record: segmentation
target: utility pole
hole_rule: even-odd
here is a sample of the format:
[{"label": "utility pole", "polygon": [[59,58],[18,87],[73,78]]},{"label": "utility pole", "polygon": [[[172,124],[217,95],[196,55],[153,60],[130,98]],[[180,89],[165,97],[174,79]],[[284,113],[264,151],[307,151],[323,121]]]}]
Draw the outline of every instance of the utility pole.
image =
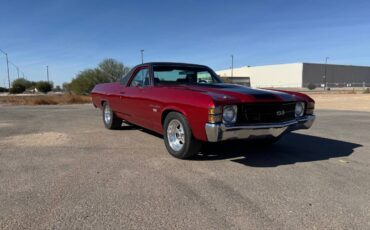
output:
[{"label": "utility pole", "polygon": [[17,72],[17,79],[19,79],[19,68],[20,67],[16,66]]},{"label": "utility pole", "polygon": [[143,52],[144,54],[144,49],[142,49],[140,50],[141,54],[141,59],[143,65],[144,62],[144,56]]},{"label": "utility pole", "polygon": [[234,63],[234,57],[235,56],[231,55],[231,77],[233,77],[233,73]]},{"label": "utility pole", "polygon": [[327,62],[330,57],[326,57],[325,60],[324,74],[323,79],[324,77],[324,91],[326,89],[327,83]]},{"label": "utility pole", "polygon": [[8,84],[9,90],[10,88],[10,84],[11,86],[10,81],[9,64],[8,55],[8,54],[2,50],[0,49],[1,52],[6,56],[7,70]]},{"label": "utility pole", "polygon": [[8,55],[9,54],[5,53],[6,56],[7,68],[8,84],[9,89],[8,87],[9,91],[11,87],[10,79],[9,64]]},{"label": "utility pole", "polygon": [[48,66],[46,66],[47,78],[47,82],[49,82],[49,71]]}]

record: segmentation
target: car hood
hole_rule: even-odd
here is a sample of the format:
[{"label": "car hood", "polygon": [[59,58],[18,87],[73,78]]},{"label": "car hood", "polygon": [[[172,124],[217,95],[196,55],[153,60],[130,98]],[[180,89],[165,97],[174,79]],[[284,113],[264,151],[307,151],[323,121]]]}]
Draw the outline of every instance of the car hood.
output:
[{"label": "car hood", "polygon": [[257,89],[239,85],[231,84],[224,84],[218,84],[196,85],[182,85],[183,89],[190,90],[209,95],[216,101],[221,102],[275,102],[296,101],[297,99],[295,95],[284,92],[277,91],[273,90],[261,89]]}]

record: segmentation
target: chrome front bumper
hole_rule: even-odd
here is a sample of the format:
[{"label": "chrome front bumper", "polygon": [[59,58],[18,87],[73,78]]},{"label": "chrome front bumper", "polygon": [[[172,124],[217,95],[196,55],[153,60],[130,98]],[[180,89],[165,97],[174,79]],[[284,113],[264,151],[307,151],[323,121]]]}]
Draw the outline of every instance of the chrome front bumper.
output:
[{"label": "chrome front bumper", "polygon": [[277,123],[255,124],[239,126],[227,126],[223,124],[214,124],[206,123],[205,127],[207,138],[209,142],[215,142],[227,140],[246,139],[260,138],[267,137],[278,137],[284,133],[300,129],[309,129],[312,125],[315,119],[315,115],[309,115],[302,117],[295,120],[285,122]]}]

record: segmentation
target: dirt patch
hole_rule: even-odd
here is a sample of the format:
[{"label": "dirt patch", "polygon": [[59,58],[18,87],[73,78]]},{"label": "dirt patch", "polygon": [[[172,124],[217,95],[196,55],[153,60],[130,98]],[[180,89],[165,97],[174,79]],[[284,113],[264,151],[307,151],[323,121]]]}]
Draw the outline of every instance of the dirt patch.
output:
[{"label": "dirt patch", "polygon": [[340,93],[336,94],[334,93],[326,94],[310,93],[312,94],[307,94],[314,99],[316,103],[315,105],[316,109],[342,110],[359,111],[370,112],[370,94],[344,94]]},{"label": "dirt patch", "polygon": [[2,140],[0,140],[0,144],[8,144],[17,146],[28,147],[39,146],[43,147],[54,146],[60,146],[65,144],[69,142],[70,139],[67,134],[55,132],[42,132],[44,133],[28,134],[20,135],[8,137]]},{"label": "dirt patch", "polygon": [[9,127],[13,125],[13,124],[10,123],[0,122],[0,128]]},{"label": "dirt patch", "polygon": [[1,96],[0,98],[0,106],[2,105],[1,104],[20,105],[45,105],[68,104],[76,104],[91,103],[91,97],[89,96],[74,95],[68,94],[55,94],[51,95],[13,95]]}]

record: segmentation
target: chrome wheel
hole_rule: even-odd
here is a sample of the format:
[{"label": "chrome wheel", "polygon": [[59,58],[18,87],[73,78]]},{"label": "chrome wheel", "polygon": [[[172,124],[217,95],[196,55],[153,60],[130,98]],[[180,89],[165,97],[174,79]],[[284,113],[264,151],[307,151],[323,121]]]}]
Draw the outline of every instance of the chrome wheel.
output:
[{"label": "chrome wheel", "polygon": [[106,124],[110,124],[110,123],[112,119],[112,113],[111,109],[108,104],[106,106],[105,104],[104,113],[104,121]]},{"label": "chrome wheel", "polygon": [[168,142],[171,148],[175,151],[180,151],[183,147],[185,143],[185,134],[183,126],[179,120],[175,119],[174,119],[170,121],[170,122],[167,129],[167,136]]}]

